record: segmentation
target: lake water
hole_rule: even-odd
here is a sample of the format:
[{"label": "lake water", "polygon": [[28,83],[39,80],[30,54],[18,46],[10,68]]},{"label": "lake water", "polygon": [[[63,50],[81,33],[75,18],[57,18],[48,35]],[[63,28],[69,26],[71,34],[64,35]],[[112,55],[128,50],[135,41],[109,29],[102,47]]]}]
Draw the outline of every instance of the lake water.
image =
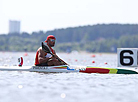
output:
[{"label": "lake water", "polygon": [[[49,73],[25,72],[18,72],[0,71],[0,102],[137,102],[138,100],[138,75],[129,75],[109,74],[101,74],[73,73]],[[117,65],[117,55],[115,54],[95,54],[79,53],[75,52],[70,54],[62,53],[58,53],[59,56],[67,62],[72,65],[84,65],[101,66],[116,67]],[[18,60],[17,62],[18,57],[22,56],[24,59],[24,65],[29,65],[29,66],[34,64],[35,53],[34,52],[30,53],[20,52],[0,52],[0,66],[5,65],[18,65]],[[91,62],[95,61],[95,63]]]}]

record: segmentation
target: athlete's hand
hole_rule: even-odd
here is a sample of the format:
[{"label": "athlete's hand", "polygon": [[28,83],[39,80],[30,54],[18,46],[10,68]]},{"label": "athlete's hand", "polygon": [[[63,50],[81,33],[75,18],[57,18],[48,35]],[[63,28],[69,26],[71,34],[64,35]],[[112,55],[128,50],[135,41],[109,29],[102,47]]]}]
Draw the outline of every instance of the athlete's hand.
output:
[{"label": "athlete's hand", "polygon": [[55,54],[52,55],[57,59],[60,58]]}]

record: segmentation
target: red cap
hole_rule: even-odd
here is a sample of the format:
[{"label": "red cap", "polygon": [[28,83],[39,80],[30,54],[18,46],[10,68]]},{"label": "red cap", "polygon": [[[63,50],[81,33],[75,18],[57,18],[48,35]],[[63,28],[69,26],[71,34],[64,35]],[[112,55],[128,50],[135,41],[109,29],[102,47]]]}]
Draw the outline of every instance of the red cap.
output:
[{"label": "red cap", "polygon": [[48,35],[46,40],[44,41],[47,42],[48,40],[49,39],[55,39],[56,41],[56,38],[52,35]]}]

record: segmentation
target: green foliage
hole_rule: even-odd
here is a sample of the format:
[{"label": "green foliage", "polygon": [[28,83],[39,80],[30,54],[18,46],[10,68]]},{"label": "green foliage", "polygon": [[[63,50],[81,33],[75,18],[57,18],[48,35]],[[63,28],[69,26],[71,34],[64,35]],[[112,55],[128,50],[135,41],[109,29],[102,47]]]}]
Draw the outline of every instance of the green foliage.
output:
[{"label": "green foliage", "polygon": [[27,32],[23,32],[22,34],[16,34],[0,35],[0,51],[36,51],[38,47],[42,46],[41,45],[41,42],[45,40],[48,35],[53,35],[57,38],[56,43],[55,50],[58,51],[71,51],[76,50],[80,51],[97,52],[116,52],[118,47],[134,48],[138,48],[138,43],[137,45],[138,39],[138,25],[136,24],[96,24],[98,25],[89,26],[91,25],[86,26],[82,26],[78,27],[62,29],[57,29],[50,31],[45,32],[41,31],[37,32],[33,32],[32,34],[28,34]]}]

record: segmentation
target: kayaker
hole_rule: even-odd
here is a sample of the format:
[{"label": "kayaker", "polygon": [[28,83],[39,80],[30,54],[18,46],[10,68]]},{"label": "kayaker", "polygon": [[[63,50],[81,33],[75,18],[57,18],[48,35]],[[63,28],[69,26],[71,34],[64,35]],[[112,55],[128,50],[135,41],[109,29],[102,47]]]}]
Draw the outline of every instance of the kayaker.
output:
[{"label": "kayaker", "polygon": [[[45,41],[49,47],[51,51],[54,55],[53,57],[51,54],[47,53],[42,50],[42,47],[38,48],[37,53],[36,51],[35,65],[38,66],[54,66],[63,65],[67,65],[67,63],[65,62],[57,56],[55,50],[52,49],[53,46],[54,48],[56,38],[52,35],[51,35],[47,36],[47,37]],[[62,61],[60,61],[56,58],[58,58]]]}]

